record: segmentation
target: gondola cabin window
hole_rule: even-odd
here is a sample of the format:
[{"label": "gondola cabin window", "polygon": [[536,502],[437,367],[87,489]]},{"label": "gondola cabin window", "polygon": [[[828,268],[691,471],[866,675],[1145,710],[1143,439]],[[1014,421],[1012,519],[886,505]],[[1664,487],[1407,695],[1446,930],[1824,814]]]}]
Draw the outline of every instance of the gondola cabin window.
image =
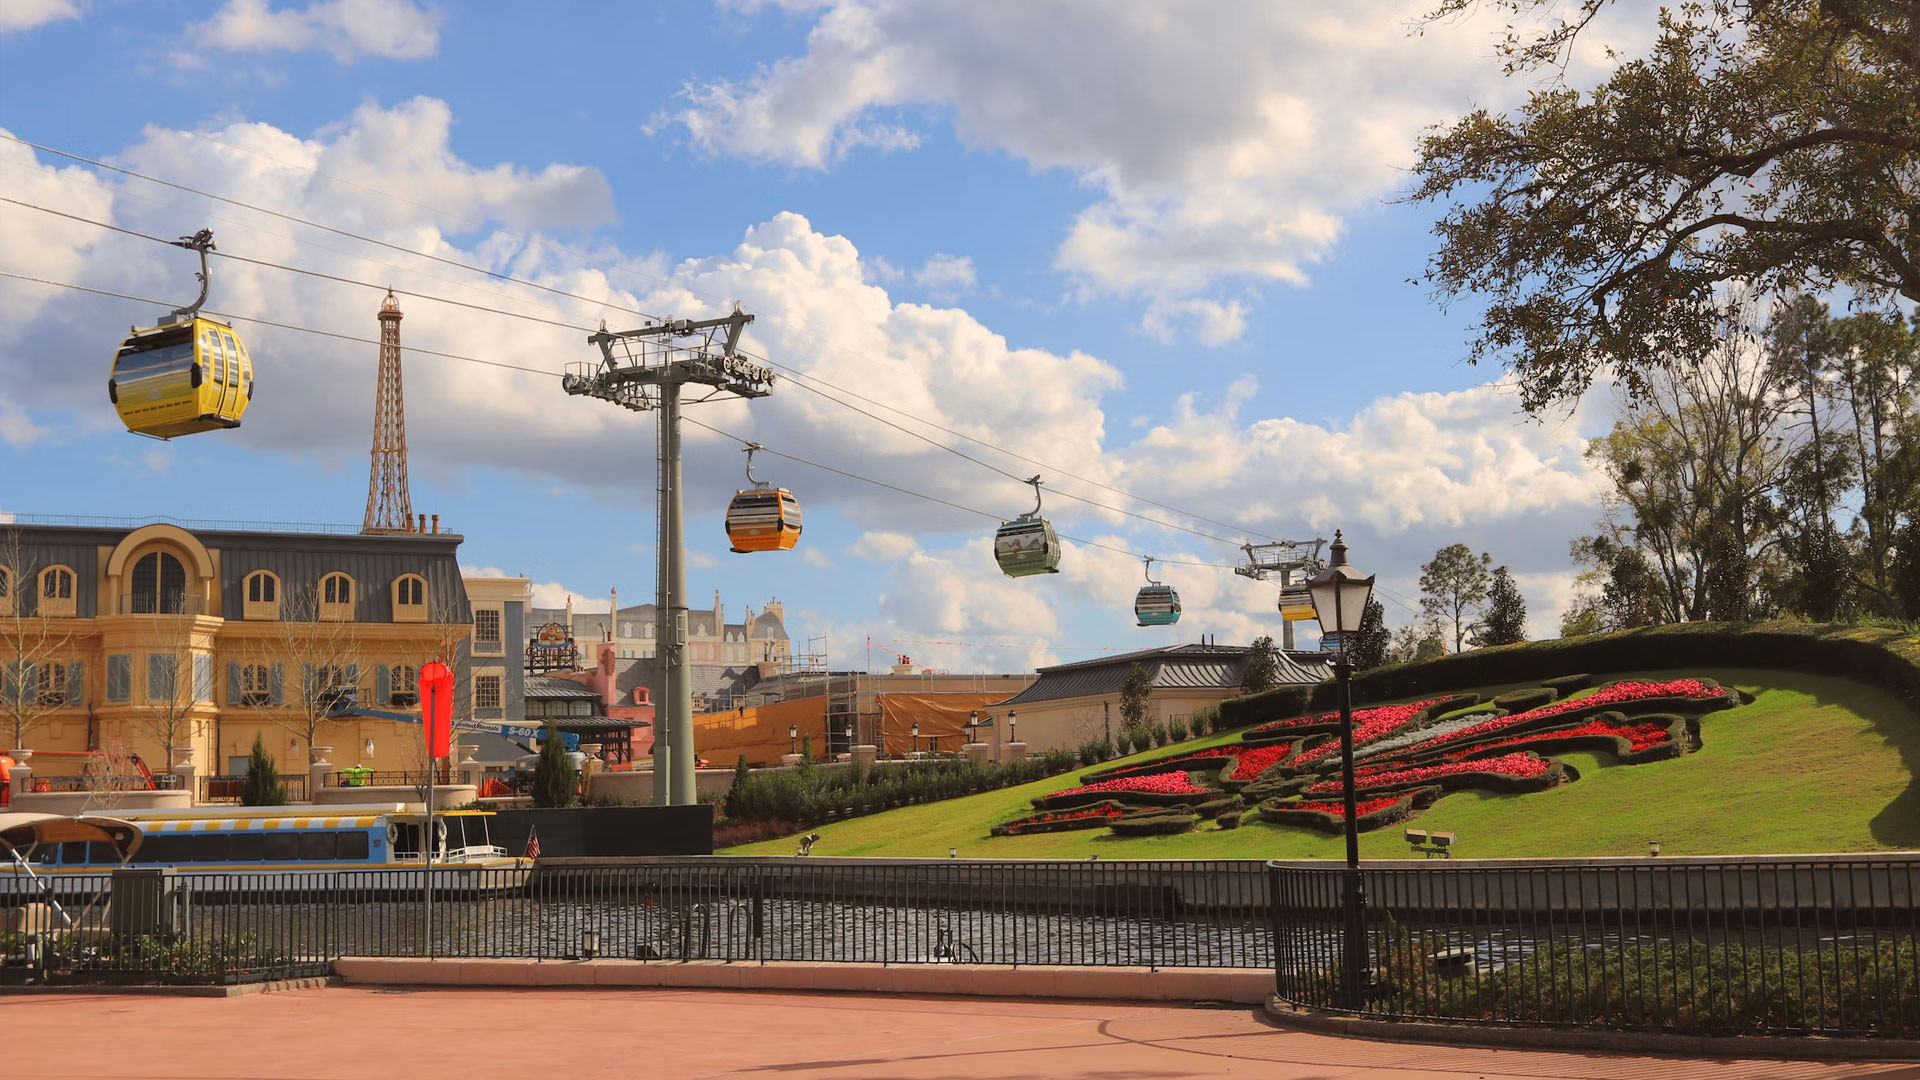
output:
[{"label": "gondola cabin window", "polygon": [[424,578],[416,574],[405,574],[393,581],[393,622],[426,622],[428,617],[426,602],[426,583]]},{"label": "gondola cabin window", "polygon": [[279,617],[279,581],[275,575],[267,571],[255,571],[246,578],[243,611],[243,618],[249,620],[277,621]]},{"label": "gondola cabin window", "polygon": [[344,573],[330,573],[323,578],[320,587],[319,618],[326,621],[352,621],[354,616],[353,591],[353,580]]},{"label": "gondola cabin window", "polygon": [[71,570],[63,566],[54,566],[43,571],[40,577],[40,601],[38,613],[43,616],[74,616],[76,609],[74,594],[75,577]]}]

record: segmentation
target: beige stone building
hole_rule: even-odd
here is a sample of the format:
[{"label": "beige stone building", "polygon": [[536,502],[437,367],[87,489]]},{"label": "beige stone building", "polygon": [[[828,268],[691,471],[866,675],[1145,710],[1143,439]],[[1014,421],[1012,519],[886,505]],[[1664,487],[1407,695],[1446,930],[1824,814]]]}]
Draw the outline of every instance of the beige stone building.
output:
[{"label": "beige stone building", "polygon": [[[1105,657],[1039,669],[1037,679],[1023,691],[991,706],[996,716],[1017,712],[1017,733],[1033,753],[1051,749],[1075,749],[1085,742],[1111,737],[1121,729],[1121,695],[1129,667],[1137,662],[1146,669],[1152,683],[1147,722],[1191,721],[1196,712],[1239,694],[1250,650],[1248,646],[1188,644]],[[1330,674],[1329,659],[1313,653],[1281,652],[1282,684],[1314,684]]]},{"label": "beige stone building", "polygon": [[152,773],[166,773],[175,760],[192,760],[203,786],[210,776],[240,773],[256,734],[289,778],[305,776],[316,745],[331,748],[334,763],[384,770],[417,769],[424,754],[417,722],[335,716],[345,704],[417,717],[420,665],[439,659],[457,672],[456,702],[471,702],[466,649],[473,622],[455,554],[462,537],[448,533],[297,533],[233,527],[193,528],[161,522],[97,526],[13,524],[0,531],[0,741],[36,751],[30,761],[36,782],[75,783],[87,770],[133,770],[132,755]]}]

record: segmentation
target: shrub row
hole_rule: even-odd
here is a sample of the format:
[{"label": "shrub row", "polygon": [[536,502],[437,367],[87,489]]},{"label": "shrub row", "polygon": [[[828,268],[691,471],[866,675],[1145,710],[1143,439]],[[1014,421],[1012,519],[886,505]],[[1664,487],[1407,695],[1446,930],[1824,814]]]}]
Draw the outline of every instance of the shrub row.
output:
[{"label": "shrub row", "polygon": [[1073,754],[1063,751],[1052,751],[1017,761],[976,766],[968,757],[945,758],[931,763],[877,765],[870,768],[822,770],[805,761],[795,770],[738,770],[723,805],[727,821],[781,821],[809,827],[834,818],[844,818],[1021,784],[1066,772],[1073,764]]},{"label": "shrub row", "polygon": [[[1384,666],[1354,676],[1353,692],[1356,705],[1415,698],[1453,690],[1530,681],[1567,693],[1590,684],[1591,678],[1565,672],[1669,670],[1692,667],[1734,667],[1789,670],[1844,677],[1882,687],[1920,709],[1920,636],[1893,629],[1776,620],[1757,623],[1683,623],[1614,633],[1480,648],[1424,662]],[[1308,687],[1287,687],[1224,701],[1218,707],[1223,727],[1234,729],[1337,706],[1337,684],[1330,680]]]}]

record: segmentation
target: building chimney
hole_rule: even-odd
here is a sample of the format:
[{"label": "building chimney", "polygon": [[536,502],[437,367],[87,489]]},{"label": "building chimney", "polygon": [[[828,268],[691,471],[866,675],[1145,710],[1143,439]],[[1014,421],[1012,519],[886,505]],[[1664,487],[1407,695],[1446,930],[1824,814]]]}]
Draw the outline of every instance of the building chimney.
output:
[{"label": "building chimney", "polygon": [[437,513],[432,515],[432,533],[436,535],[440,533],[440,517]]}]

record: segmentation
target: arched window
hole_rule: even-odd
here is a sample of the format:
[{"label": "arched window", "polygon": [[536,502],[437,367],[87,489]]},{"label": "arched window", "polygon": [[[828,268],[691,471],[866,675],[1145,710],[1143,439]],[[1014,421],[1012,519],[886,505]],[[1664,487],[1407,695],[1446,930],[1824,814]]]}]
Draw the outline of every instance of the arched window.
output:
[{"label": "arched window", "polygon": [[71,616],[75,614],[75,577],[72,570],[63,566],[52,566],[41,572],[40,580],[39,614],[46,616]]},{"label": "arched window", "polygon": [[421,575],[408,573],[396,578],[393,583],[393,622],[427,622],[427,594],[426,581]]},{"label": "arched window", "polygon": [[173,554],[163,551],[151,551],[135,560],[128,583],[129,612],[136,614],[178,613],[186,610],[187,578],[183,564]]},{"label": "arched window", "polygon": [[244,581],[243,618],[250,619],[277,620],[279,616],[279,580],[272,572],[262,570],[250,573]]},{"label": "arched window", "polygon": [[347,574],[335,572],[325,575],[320,583],[319,596],[319,616],[321,620],[336,621],[352,621],[354,613],[353,581]]}]

